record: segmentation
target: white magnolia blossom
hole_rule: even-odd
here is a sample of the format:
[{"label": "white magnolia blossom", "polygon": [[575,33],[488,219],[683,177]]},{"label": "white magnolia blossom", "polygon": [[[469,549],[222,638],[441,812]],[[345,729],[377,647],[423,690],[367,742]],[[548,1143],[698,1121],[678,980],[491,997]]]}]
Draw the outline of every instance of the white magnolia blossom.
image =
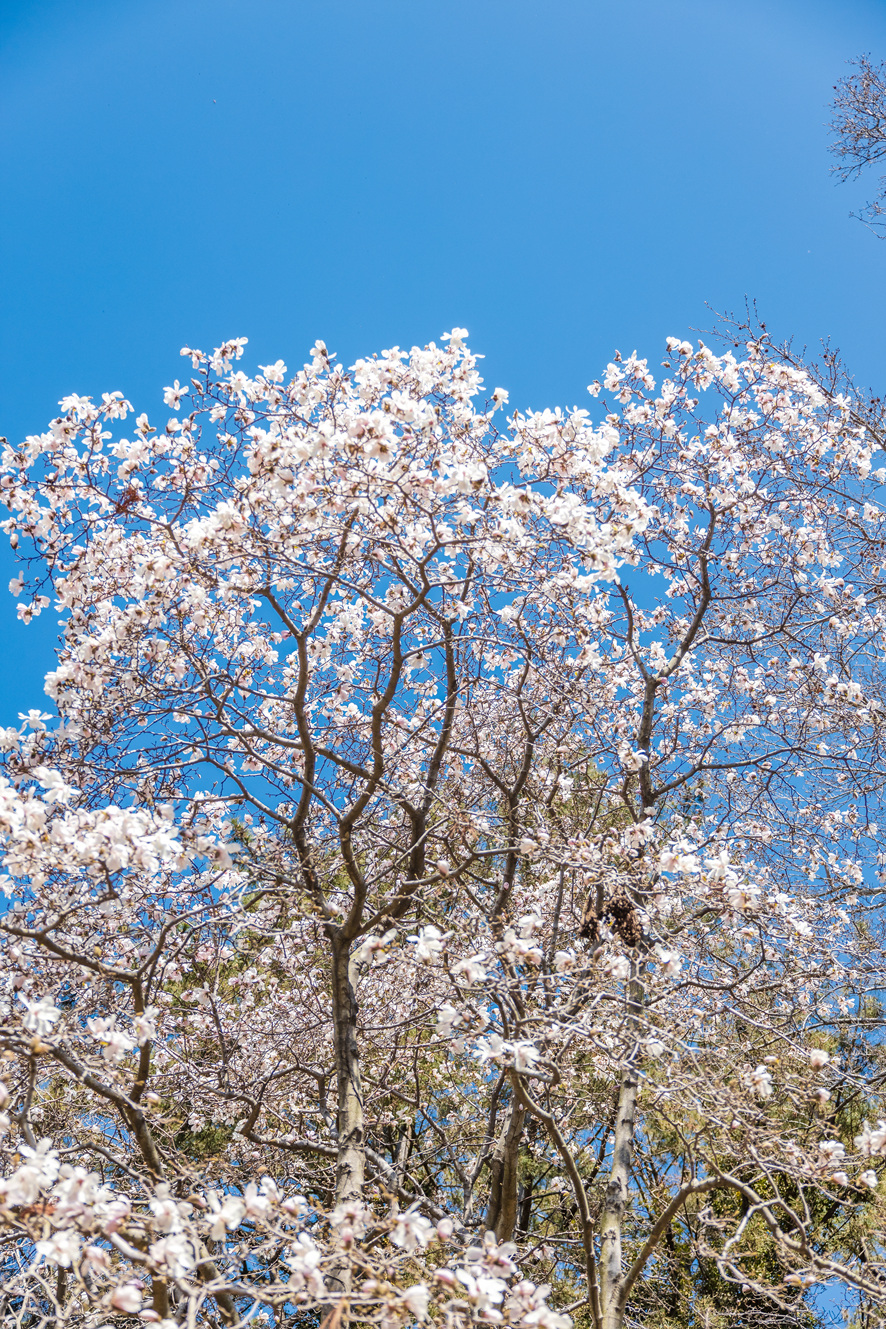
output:
[{"label": "white magnolia blossom", "polygon": [[415,956],[422,964],[430,964],[442,953],[445,947],[447,936],[434,926],[430,925],[419,930],[418,934],[409,936],[406,940],[415,943]]},{"label": "white magnolia blossom", "polygon": [[391,1240],[397,1245],[411,1251],[427,1246],[435,1233],[434,1226],[420,1213],[415,1208],[411,1208],[399,1216],[391,1234]]},{"label": "white magnolia blossom", "polygon": [[79,1255],[81,1240],[78,1234],[72,1229],[63,1229],[42,1240],[36,1241],[35,1246],[38,1260],[46,1260],[53,1264],[69,1268]]},{"label": "white magnolia blossom", "polygon": [[42,1190],[52,1183],[58,1175],[60,1166],[58,1153],[48,1138],[44,1138],[34,1147],[22,1144],[17,1151],[23,1160],[19,1167],[7,1177],[0,1179],[0,1191],[9,1205],[32,1205],[38,1198]]},{"label": "white magnolia blossom", "polygon": [[743,1078],[756,1096],[762,1099],[770,1098],[773,1093],[773,1077],[767,1066],[759,1065],[752,1071],[746,1072]]},{"label": "white magnolia blossom", "polygon": [[431,1296],[431,1291],[425,1283],[417,1283],[406,1289],[401,1296],[402,1301],[412,1315],[419,1320],[427,1319]]},{"label": "white magnolia blossom", "polygon": [[112,1291],[109,1300],[109,1306],[115,1310],[131,1314],[138,1312],[142,1306],[142,1295],[140,1287],[133,1283],[126,1283]]},{"label": "white magnolia blossom", "polygon": [[55,1022],[59,1019],[61,1012],[46,995],[33,1001],[20,993],[19,996],[26,1009],[26,1013],[23,1018],[24,1027],[39,1037],[44,1037],[50,1033]]},{"label": "white magnolia blossom", "polygon": [[210,1197],[210,1211],[212,1220],[209,1232],[213,1240],[221,1240],[227,1231],[237,1228],[247,1213],[247,1206],[239,1196],[229,1195],[220,1201],[217,1195],[213,1193]]},{"label": "white magnolia blossom", "polygon": [[171,1233],[150,1244],[149,1251],[151,1258],[162,1268],[168,1269],[174,1277],[183,1277],[192,1271],[197,1264],[199,1256],[196,1245],[193,1240],[181,1233]]},{"label": "white magnolia blossom", "polygon": [[873,1129],[865,1122],[862,1131],[854,1140],[854,1148],[863,1156],[868,1157],[886,1154],[886,1121],[880,1120]]},{"label": "white magnolia blossom", "polygon": [[323,1252],[307,1233],[302,1232],[283,1257],[291,1272],[290,1282],[297,1290],[303,1288],[314,1296],[322,1296],[325,1291],[325,1284],[319,1268]]},{"label": "white magnolia blossom", "polygon": [[452,973],[462,977],[466,983],[475,984],[484,982],[487,978],[487,970],[484,963],[485,956],[481,953],[480,955],[472,956],[459,961],[452,967]]}]

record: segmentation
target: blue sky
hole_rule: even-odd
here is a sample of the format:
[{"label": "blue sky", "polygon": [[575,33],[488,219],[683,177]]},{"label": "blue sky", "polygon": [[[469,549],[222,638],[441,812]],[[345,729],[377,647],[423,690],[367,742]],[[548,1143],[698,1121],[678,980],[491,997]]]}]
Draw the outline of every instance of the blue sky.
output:
[{"label": "blue sky", "polygon": [[[886,246],[847,214],[864,198],[864,186],[838,187],[830,176],[825,124],[832,85],[855,54],[886,58],[886,4],[881,0],[454,0],[443,6],[422,0],[6,0],[0,12],[0,432],[13,439],[42,429],[63,393],[122,389],[139,408],[157,412],[162,387],[181,374],[180,347],[248,335],[250,361],[300,363],[318,335],[347,362],[374,349],[428,341],[454,325],[467,326],[491,384],[506,386],[516,407],[587,403],[585,388],[617,347],[659,359],[665,335],[711,326],[712,314],[754,298],[773,331],[812,344],[830,335],[862,382],[886,389]],[[56,630],[50,615],[22,630],[5,590],[12,559],[0,550],[0,724],[40,701]]]}]

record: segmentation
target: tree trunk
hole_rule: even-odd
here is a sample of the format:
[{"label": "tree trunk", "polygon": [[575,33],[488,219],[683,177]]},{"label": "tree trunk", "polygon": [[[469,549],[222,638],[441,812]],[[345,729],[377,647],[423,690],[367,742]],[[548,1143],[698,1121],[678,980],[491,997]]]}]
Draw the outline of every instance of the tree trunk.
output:
[{"label": "tree trunk", "polygon": [[[334,1050],[337,1082],[337,1108],[338,1154],[336,1163],[334,1200],[336,1208],[352,1204],[358,1205],[362,1202],[365,1172],[365,1138],[363,1092],[357,1035],[358,1007],[355,992],[356,975],[350,965],[350,943],[344,941],[338,933],[331,936],[333,957],[332,989]],[[331,1271],[330,1284],[343,1293],[349,1292],[350,1274],[348,1263],[344,1260]]]},{"label": "tree trunk", "polygon": [[513,1094],[504,1126],[500,1133],[489,1161],[491,1180],[489,1201],[485,1221],[486,1229],[494,1232],[499,1242],[511,1240],[516,1226],[518,1209],[519,1146],[526,1112],[517,1097]]},{"label": "tree trunk", "polygon": [[[623,1069],[614,1132],[610,1173],[601,1215],[600,1283],[601,1289],[601,1329],[621,1329],[625,1308],[622,1301],[623,1261],[622,1241],[624,1218],[628,1202],[639,1078],[637,1068],[639,1050],[636,1046],[630,1053]],[[627,992],[628,1008],[628,1028],[638,1030],[643,993],[635,961]]]}]

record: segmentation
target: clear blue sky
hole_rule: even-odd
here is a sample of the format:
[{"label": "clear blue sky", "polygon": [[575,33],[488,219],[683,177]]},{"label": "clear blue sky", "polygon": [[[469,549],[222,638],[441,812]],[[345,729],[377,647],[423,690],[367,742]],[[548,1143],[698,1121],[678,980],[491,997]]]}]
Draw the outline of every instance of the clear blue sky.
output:
[{"label": "clear blue sky", "polygon": [[[665,335],[711,325],[711,313],[756,298],[773,331],[811,343],[831,335],[862,382],[886,388],[886,246],[847,216],[865,190],[837,186],[829,176],[824,123],[832,86],[854,54],[886,58],[885,0],[359,0],[6,0],[0,8],[0,432],[14,438],[42,429],[63,393],[122,389],[141,409],[158,410],[161,387],[182,373],[178,348],[246,334],[252,363],[282,357],[293,367],[319,335],[346,361],[378,348],[428,341],[453,325],[467,326],[491,382],[509,388],[514,406],[586,403],[585,387],[617,347],[658,358]],[[56,629],[50,615],[21,630],[5,590],[12,563],[0,550],[0,724],[40,701]]]}]

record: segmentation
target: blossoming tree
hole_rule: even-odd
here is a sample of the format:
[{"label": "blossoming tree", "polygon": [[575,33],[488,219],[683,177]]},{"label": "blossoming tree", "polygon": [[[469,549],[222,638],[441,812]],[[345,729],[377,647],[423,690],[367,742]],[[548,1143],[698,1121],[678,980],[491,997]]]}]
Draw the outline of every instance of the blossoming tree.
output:
[{"label": "blossoming tree", "polygon": [[[834,86],[835,95],[831,107],[833,117],[829,126],[832,136],[830,148],[837,160],[832,169],[842,182],[857,179],[867,168],[881,162],[886,152],[886,133],[884,129],[884,112],[886,108],[886,66],[882,63],[874,64],[866,54],[850,62],[854,71]],[[868,225],[879,238],[883,238],[886,184],[881,176],[875,196],[856,215]]]},{"label": "blossoming tree", "polygon": [[440,346],[388,351],[343,370],[320,342],[295,376],[281,363],[242,372],[243,340],[188,356],[194,375],[164,392],[171,419],[157,428],[119,395],[67,399],[47,432],[2,452],[3,528],[27,560],[13,587],[24,621],[57,605],[64,629],[46,705],[4,732],[0,803],[8,908],[1,918],[4,1315],[10,1324],[304,1324],[342,1322],[617,1326],[637,1318],[686,1323],[677,1292],[691,1274],[718,1325],[750,1306],[784,1324],[811,1313],[821,1283],[875,1308],[885,1297],[878,1176],[886,1149],[877,1002],[885,981],[878,915],[883,653],[881,472],[870,472],[875,441],[849,401],[760,339],[735,356],[671,340],[660,387],[643,360],[617,357],[590,393],[610,400],[595,422],[586,410],[505,413],[507,393],[484,398],[475,360],[457,329]]}]

